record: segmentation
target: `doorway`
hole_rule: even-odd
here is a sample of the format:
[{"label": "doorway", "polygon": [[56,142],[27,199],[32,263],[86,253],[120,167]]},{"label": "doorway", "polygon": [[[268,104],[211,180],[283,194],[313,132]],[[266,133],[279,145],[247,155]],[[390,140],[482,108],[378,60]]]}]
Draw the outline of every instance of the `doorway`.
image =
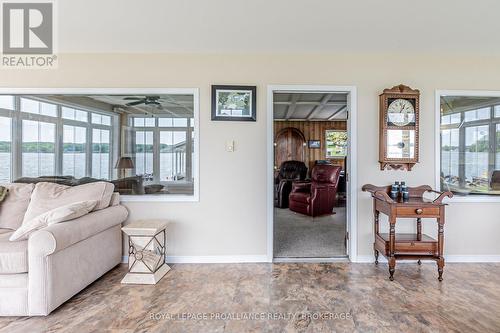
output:
[{"label": "doorway", "polygon": [[[355,87],[299,86],[271,86],[268,90],[268,181],[269,185],[268,216],[268,261],[326,261],[349,257],[354,262],[356,253],[354,220],[355,221],[355,202],[352,198],[355,178],[350,175],[355,169],[351,157],[355,150],[354,142],[351,130],[355,120]],[[323,198],[311,189],[311,183],[313,188],[324,185],[331,190],[321,193]],[[318,183],[324,172],[334,178],[327,184]],[[307,189],[300,188],[302,182]]]}]

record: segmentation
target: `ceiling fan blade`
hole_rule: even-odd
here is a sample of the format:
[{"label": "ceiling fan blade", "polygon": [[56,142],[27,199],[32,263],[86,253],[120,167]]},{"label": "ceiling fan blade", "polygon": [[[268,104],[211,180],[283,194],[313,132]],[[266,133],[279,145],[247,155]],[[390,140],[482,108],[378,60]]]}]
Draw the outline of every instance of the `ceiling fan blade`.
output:
[{"label": "ceiling fan blade", "polygon": [[131,102],[124,105],[129,106],[133,106],[141,104],[144,104],[145,101],[143,100],[138,100],[140,101]]},{"label": "ceiling fan blade", "polygon": [[145,98],[141,97],[125,97],[122,99],[127,100],[141,100]]}]

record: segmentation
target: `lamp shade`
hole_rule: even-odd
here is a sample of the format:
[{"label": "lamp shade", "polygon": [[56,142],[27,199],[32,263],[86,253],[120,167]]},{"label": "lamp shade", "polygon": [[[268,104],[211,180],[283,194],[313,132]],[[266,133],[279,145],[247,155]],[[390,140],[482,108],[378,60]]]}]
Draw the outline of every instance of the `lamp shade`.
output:
[{"label": "lamp shade", "polygon": [[115,166],[115,169],[133,169],[134,167],[134,163],[131,157],[120,157],[117,162]]}]

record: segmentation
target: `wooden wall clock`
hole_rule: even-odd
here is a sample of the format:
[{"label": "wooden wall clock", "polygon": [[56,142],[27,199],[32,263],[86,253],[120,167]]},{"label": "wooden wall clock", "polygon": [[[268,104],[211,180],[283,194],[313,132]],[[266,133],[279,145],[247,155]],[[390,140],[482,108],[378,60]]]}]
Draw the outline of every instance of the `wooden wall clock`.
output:
[{"label": "wooden wall clock", "polygon": [[380,115],[379,152],[379,161],[381,170],[388,169],[405,169],[410,171],[415,164],[419,161],[419,105],[420,91],[401,84],[384,90],[380,97]]}]

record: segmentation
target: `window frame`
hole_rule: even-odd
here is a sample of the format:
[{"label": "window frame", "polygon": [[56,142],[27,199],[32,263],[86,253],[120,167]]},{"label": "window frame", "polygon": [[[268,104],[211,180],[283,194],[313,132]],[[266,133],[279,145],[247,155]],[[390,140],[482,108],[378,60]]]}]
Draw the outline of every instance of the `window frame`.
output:
[{"label": "window frame", "polygon": [[[199,202],[200,184],[199,162],[200,152],[199,145],[200,131],[199,126],[200,122],[199,103],[199,88],[0,88],[0,95],[153,95],[186,94],[193,95],[194,117],[194,157],[192,165],[193,170],[192,174],[194,178],[194,193],[191,195],[133,195],[121,196],[121,202]],[[115,139],[119,137],[123,133],[113,133],[111,138],[113,151],[110,163],[112,167],[118,156],[115,145]],[[117,126],[113,121],[112,126]]]},{"label": "window frame", "polygon": [[[441,97],[451,96],[474,97],[498,97],[500,100],[500,91],[487,91],[465,90],[435,90],[435,131],[434,135],[435,151],[435,177],[434,181],[436,190],[441,191],[441,180],[440,178],[441,166]],[[462,196],[456,195],[450,199],[446,199],[446,201],[453,202],[465,202],[474,203],[489,202],[500,203],[500,195],[475,194],[473,195]],[[473,127],[488,124],[493,124],[493,126],[498,123],[499,117],[494,118],[482,119],[466,122],[467,126],[465,127]],[[491,137],[491,132],[488,140],[494,140],[496,146],[496,132],[494,137]],[[455,128],[453,124],[448,124],[446,128]],[[494,106],[491,106],[492,111],[492,115],[494,115],[495,110]]]},{"label": "window frame", "polygon": [[[137,131],[144,132],[153,132],[153,167],[154,181],[163,185],[188,184],[193,182],[187,180],[173,181],[172,180],[166,181],[161,181],[160,179],[161,161],[159,149],[161,142],[160,138],[162,132],[180,132],[185,133],[186,137],[186,179],[195,179],[193,171],[194,171],[192,155],[193,151],[191,148],[196,139],[192,137],[193,132],[196,134],[195,128],[191,126],[191,118],[185,117],[178,117],[178,119],[186,119],[187,123],[186,126],[175,126],[173,123],[172,126],[160,126],[160,119],[173,119],[176,117],[168,116],[149,118],[155,120],[155,126],[135,126],[135,118],[146,118],[140,115],[128,115],[129,122],[129,126]],[[188,168],[188,161],[190,161],[191,166]],[[154,153],[158,151],[158,155]]]},{"label": "window frame", "polygon": [[[44,95],[51,95],[56,93],[43,93],[39,92],[30,94],[25,92],[21,93],[14,92],[10,93],[4,92],[0,88],[0,94],[5,95],[13,95],[15,103],[14,109],[9,112],[4,109],[0,109],[0,115],[5,114],[12,119],[12,133],[13,143],[11,157],[12,164],[11,175],[11,181],[18,178],[23,177],[22,170],[22,129],[23,121],[26,120],[50,123],[55,125],[55,167],[54,174],[63,174],[63,129],[65,125],[82,127],[86,128],[86,155],[85,177],[92,177],[92,157],[91,153],[92,141],[91,133],[94,128],[109,130],[111,134],[110,141],[109,168],[108,172],[111,180],[113,177],[113,162],[114,158],[113,143],[113,133],[116,129],[113,119],[117,116],[106,111],[77,105],[63,101],[56,101],[44,98]],[[26,112],[21,111],[21,107],[20,102],[21,98],[28,99],[44,103],[54,104],[56,107],[56,116],[50,116]],[[76,109],[87,112],[87,122],[62,118],[62,108],[65,107]],[[111,117],[111,125],[106,125],[94,124],[90,122],[92,113],[97,113]]]},{"label": "window frame", "polygon": [[337,160],[344,160],[346,157],[348,153],[347,150],[348,148],[347,147],[348,139],[346,139],[346,154],[341,156],[328,156],[328,151],[327,136],[328,132],[343,132],[347,134],[347,130],[333,129],[325,129],[324,134],[325,145],[324,149],[325,157],[326,159]]}]

